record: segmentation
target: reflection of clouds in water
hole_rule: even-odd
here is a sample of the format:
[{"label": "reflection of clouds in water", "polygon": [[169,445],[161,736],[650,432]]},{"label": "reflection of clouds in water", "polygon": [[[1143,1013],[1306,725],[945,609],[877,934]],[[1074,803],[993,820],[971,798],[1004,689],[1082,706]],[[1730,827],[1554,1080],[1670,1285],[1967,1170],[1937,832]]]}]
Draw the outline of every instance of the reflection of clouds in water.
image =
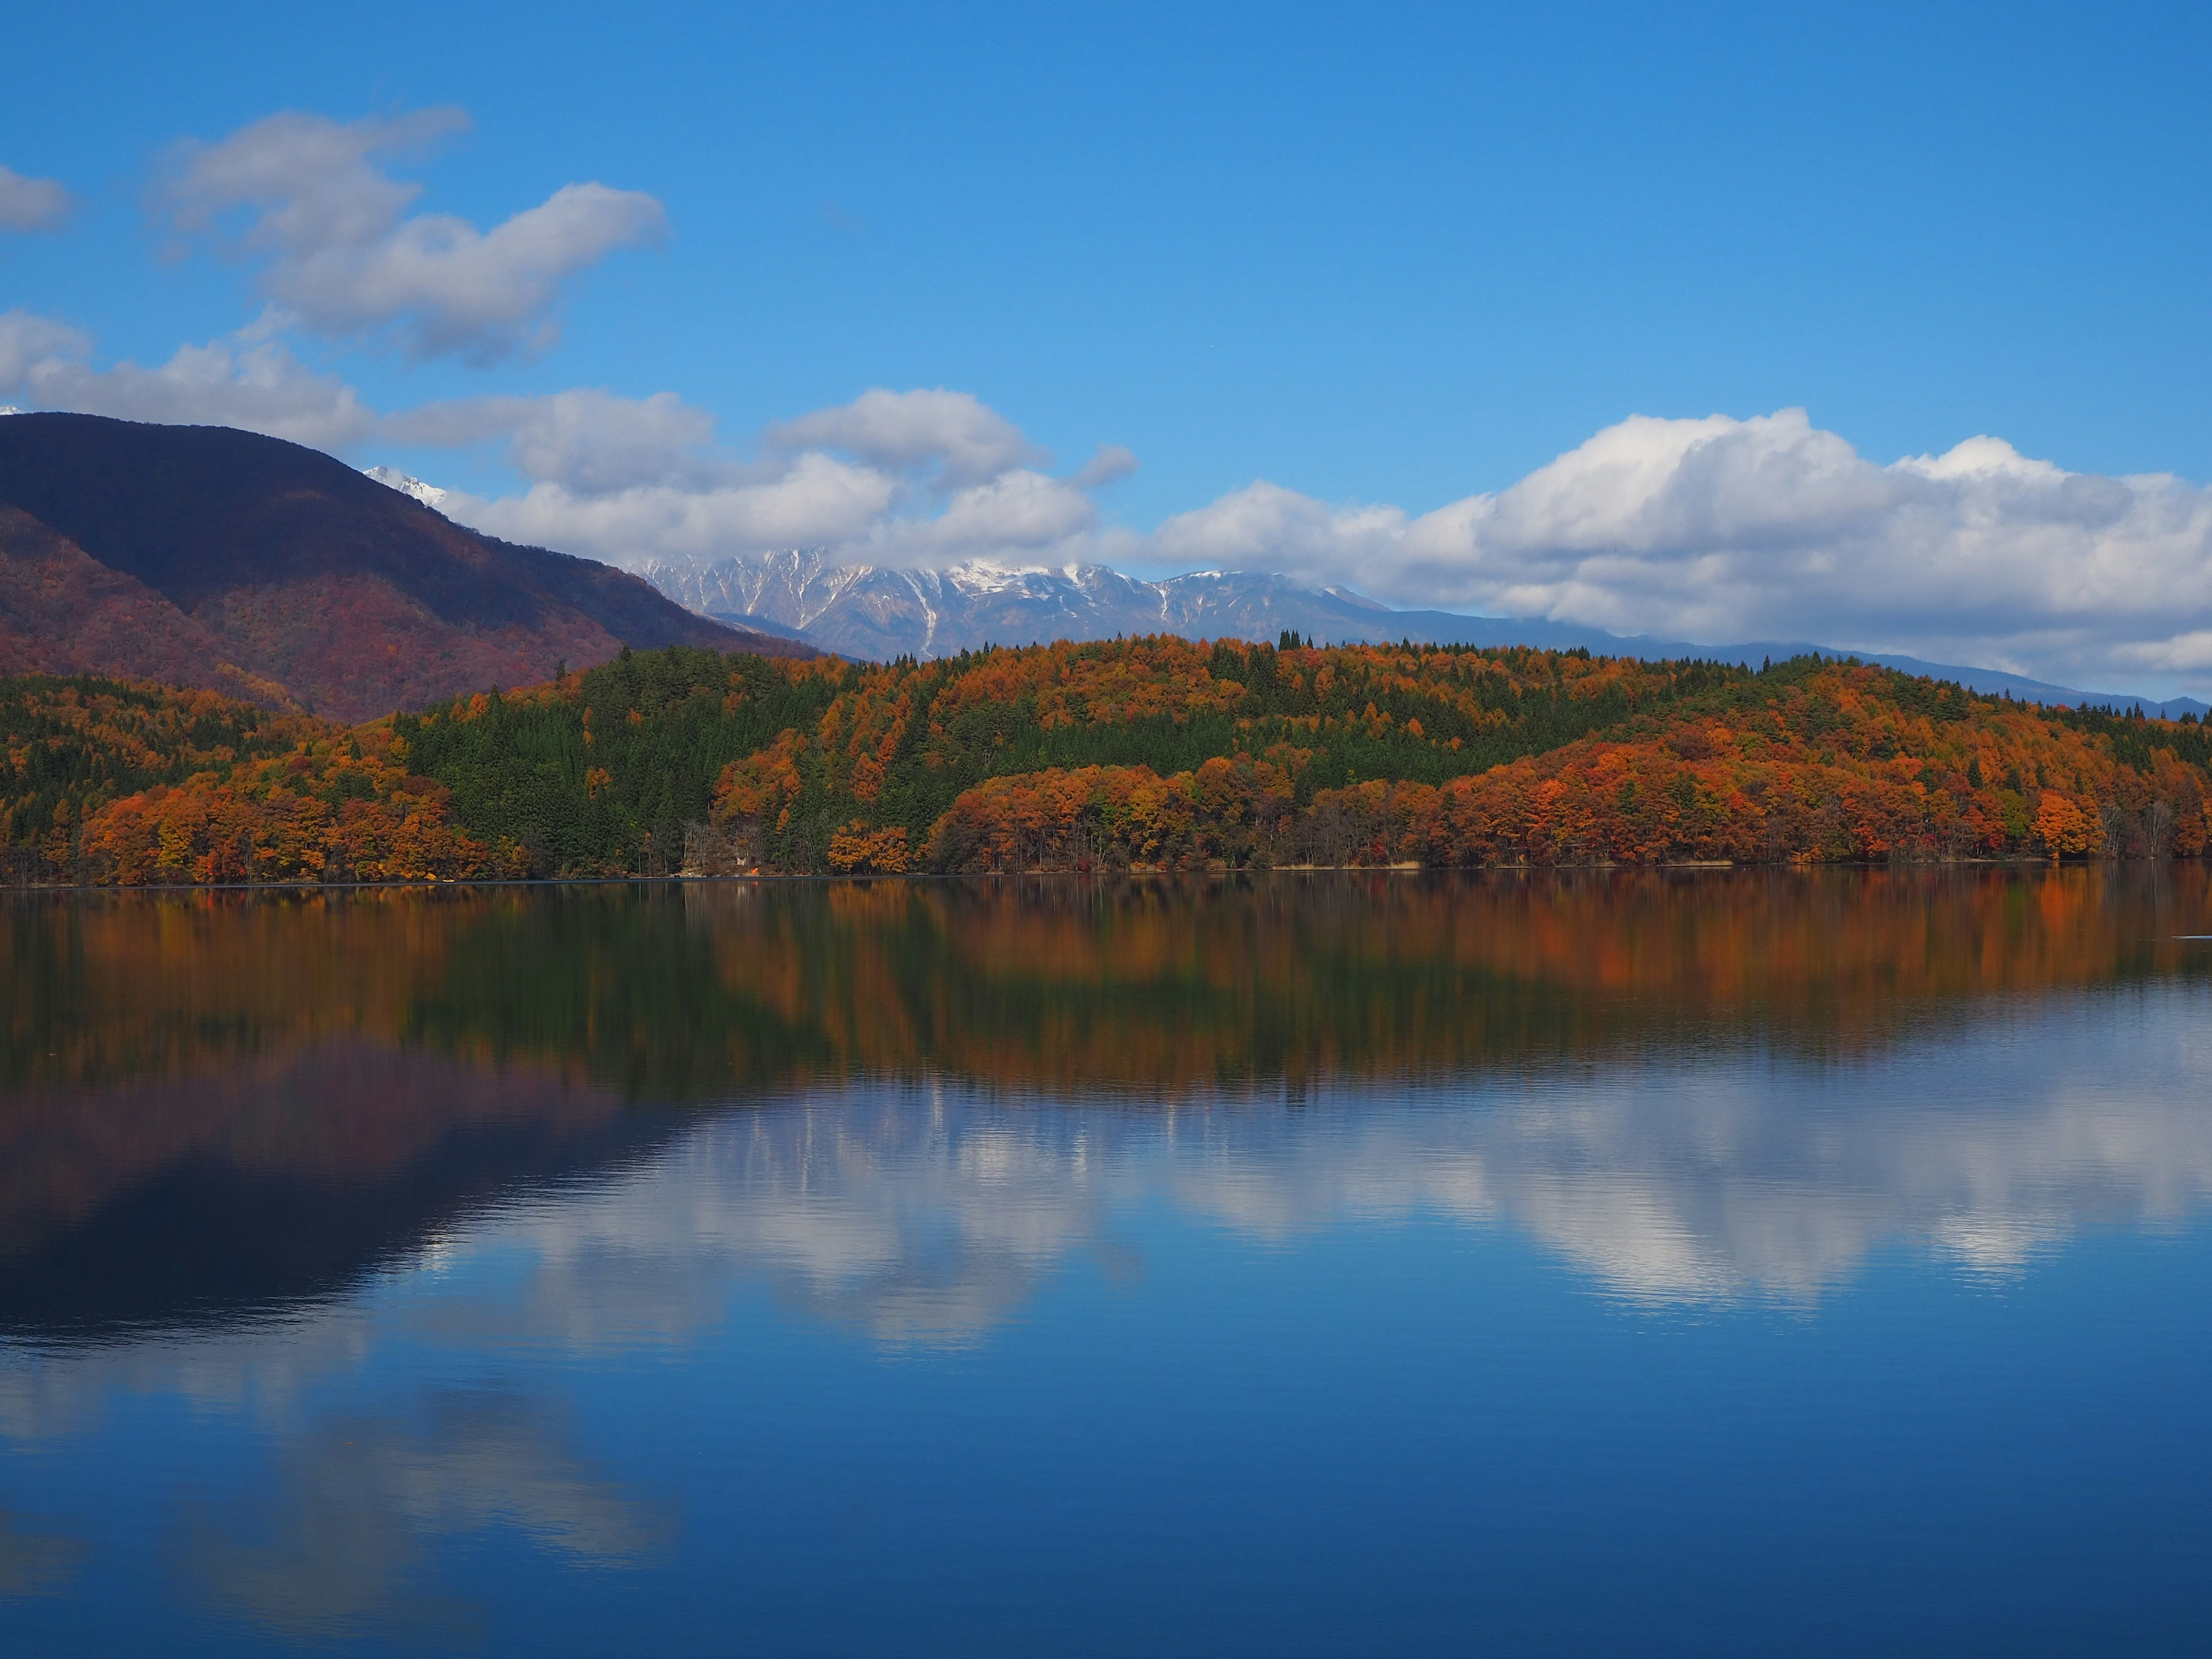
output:
[{"label": "reflection of clouds in water", "polygon": [[[590,1468],[550,1403],[518,1390],[400,1395],[369,1408],[327,1401],[379,1352],[425,1340],[484,1358],[680,1344],[722,1323],[736,1286],[764,1284],[786,1304],[899,1345],[974,1341],[1015,1315],[1050,1274],[1080,1257],[1125,1275],[1136,1255],[1115,1229],[1160,1203],[1267,1248],[1327,1228],[1433,1218],[1531,1237],[1620,1296],[1658,1305],[1763,1297],[1803,1304],[1849,1279],[1872,1252],[1898,1243],[1978,1271],[2007,1272],[2090,1225],[2179,1223],[2212,1194],[2212,1041],[2194,994],[2164,987],[2069,1003],[2027,1004],[1866,1060],[1823,1067],[1728,1050],[1642,1066],[1601,1066],[1387,1093],[1347,1086],[1281,1097],[1141,1105],[1009,1101],[965,1090],[860,1085],[711,1116],[668,1149],[631,1166],[498,1205],[426,1241],[416,1260],[352,1297],[222,1329],[0,1350],[0,1435],[33,1444],[90,1426],[115,1395],[166,1393],[264,1429],[275,1449],[271,1473],[238,1507],[185,1512],[172,1557],[207,1599],[294,1636],[465,1626],[465,1609],[433,1592],[438,1540],[507,1526],[574,1564],[617,1566],[641,1559],[671,1528],[668,1517]],[[0,1594],[27,1594],[75,1571],[76,1546],[0,1518]]]},{"label": "reflection of clouds in water", "polygon": [[1340,1110],[1256,1178],[1247,1158],[1232,1177],[1184,1176],[1176,1186],[1182,1200],[1245,1231],[1282,1237],[1343,1217],[1434,1213],[1507,1224],[1544,1242],[1621,1295],[1657,1300],[1705,1300],[1760,1295],[1804,1300],[1849,1277],[1870,1252],[1894,1241],[1985,1271],[2015,1269],[2036,1252],[2096,1224],[2154,1224],[2186,1217],[2212,1188],[2212,1038],[2198,1028],[2195,997],[2167,990],[2144,994],[2138,1009],[2113,999],[2009,1016],[1866,1063],[1815,1072],[1786,1063],[1723,1057],[1629,1074],[1605,1068],[1455,1097],[1439,1095],[1386,1118]]},{"label": "reflection of clouds in water", "polygon": [[[787,1304],[897,1344],[970,1341],[1013,1315],[1062,1263],[1085,1255],[1125,1274],[1136,1259],[1114,1221],[1158,1200],[1261,1244],[1288,1241],[1326,1226],[1425,1216],[1511,1229],[1540,1242],[1620,1296],[1653,1302],[1814,1298],[1893,1243],[1984,1271],[2008,1271],[2087,1226],[2179,1221],[2212,1194],[2212,1041],[2192,991],[2164,986],[2081,1000],[2034,1000],[1861,1061],[1824,1066],[1728,1051],[1637,1066],[1598,1066],[1385,1095],[1349,1085],[1281,1098],[1150,1105],[1012,1103],[963,1089],[855,1085],[710,1118],[671,1148],[634,1166],[501,1205],[428,1242],[398,1288],[243,1331],[60,1352],[31,1364],[0,1364],[0,1431],[35,1439],[70,1427],[109,1390],[173,1389],[205,1403],[278,1411],[307,1378],[350,1368],[371,1344],[398,1335],[468,1346],[540,1346],[570,1352],[684,1340],[721,1322],[737,1283],[766,1283]],[[463,1272],[472,1262],[515,1262],[519,1271]]]},{"label": "reflection of clouds in water", "polygon": [[38,1531],[11,1512],[0,1508],[0,1600],[21,1598],[56,1592],[73,1578],[86,1550],[82,1540]]},{"label": "reflection of clouds in water", "polygon": [[[507,1525],[577,1565],[616,1567],[635,1562],[672,1529],[669,1517],[592,1472],[567,1442],[564,1424],[545,1402],[514,1393],[426,1394],[419,1409],[348,1414],[316,1403],[310,1387],[362,1367],[384,1332],[377,1310],[352,1304],[325,1305],[292,1318],[251,1322],[225,1334],[163,1334],[136,1340],[0,1353],[0,1435],[33,1445],[94,1428],[114,1395],[169,1393],[203,1413],[244,1413],[272,1435],[277,1463],[267,1483],[234,1510],[189,1511],[176,1528],[172,1563],[206,1600],[294,1635],[337,1634],[370,1626],[450,1630],[467,1624],[465,1607],[420,1588],[436,1537]],[[0,1594],[25,1594],[76,1564],[73,1543],[9,1530],[0,1511]]]},{"label": "reflection of clouds in water", "polygon": [[115,1395],[167,1394],[205,1411],[246,1412],[270,1421],[288,1416],[313,1381],[356,1368],[374,1340],[369,1316],[356,1304],[326,1304],[284,1317],[258,1318],[208,1330],[164,1333],[137,1340],[109,1340],[87,1344],[0,1345],[0,1436],[23,1443],[46,1441],[93,1427],[106,1401]]},{"label": "reflection of clouds in water", "polygon": [[967,1100],[921,1091],[838,1091],[819,1103],[726,1115],[641,1170],[602,1185],[502,1209],[482,1230],[482,1248],[524,1250],[536,1264],[526,1285],[514,1292],[464,1294],[422,1307],[415,1327],[471,1341],[507,1338],[580,1348],[679,1339],[723,1317],[734,1277],[764,1277],[783,1297],[822,1320],[860,1325],[887,1342],[967,1340],[1010,1315],[1055,1265],[1086,1245],[1115,1258],[1103,1237],[1111,1164],[1097,1157],[1098,1115],[1077,1109],[994,1115]]},{"label": "reflection of clouds in water", "polygon": [[176,1565],[206,1600],[292,1635],[343,1635],[376,1623],[414,1626],[453,1623],[455,1608],[422,1595],[415,1583],[431,1540],[497,1526],[513,1526],[578,1565],[618,1566],[638,1559],[667,1533],[667,1519],[585,1467],[543,1407],[519,1395],[492,1393],[432,1395],[418,1418],[332,1417],[283,1448],[276,1477],[238,1513],[195,1512],[185,1521],[175,1551]]},{"label": "reflection of clouds in water", "polygon": [[1781,1060],[1723,1055],[1630,1072],[1610,1067],[1379,1099],[1354,1090],[1309,1096],[1299,1107],[1253,1101],[1149,1109],[1011,1106],[960,1093],[855,1089],[719,1120],[653,1164],[563,1201],[514,1207],[489,1222],[483,1242],[526,1251],[538,1265],[518,1300],[450,1310],[456,1329],[580,1345],[671,1339],[720,1320],[731,1280],[763,1278],[791,1303],[894,1340],[968,1339],[1011,1314],[1071,1254],[1110,1254],[1110,1218],[1156,1195],[1258,1242],[1284,1241],[1335,1223],[1429,1215],[1508,1226],[1538,1239],[1622,1296],[1657,1302],[1817,1297],[1890,1243],[1929,1251],[1978,1271],[2007,1271],[2087,1225],[2174,1221],[2212,1193],[2212,1046],[2187,992],[2165,989],[2011,1014],[1860,1064],[1815,1070]]},{"label": "reflection of clouds in water", "polygon": [[1719,1064],[1690,1068],[1653,1091],[1595,1082],[1573,1111],[1519,1109],[1483,1152],[1505,1217],[1593,1270],[1622,1293],[1659,1299],[1767,1294],[1802,1300],[1847,1278],[1870,1252],[1892,1241],[1984,1271],[2014,1271],[2036,1253],[2092,1226],[2178,1222],[2212,1193],[2212,1043],[2197,1024],[2197,999],[2173,990],[2144,994],[2137,1021],[2119,998],[1990,1020],[1966,1033],[1810,1079],[1787,1067]]}]

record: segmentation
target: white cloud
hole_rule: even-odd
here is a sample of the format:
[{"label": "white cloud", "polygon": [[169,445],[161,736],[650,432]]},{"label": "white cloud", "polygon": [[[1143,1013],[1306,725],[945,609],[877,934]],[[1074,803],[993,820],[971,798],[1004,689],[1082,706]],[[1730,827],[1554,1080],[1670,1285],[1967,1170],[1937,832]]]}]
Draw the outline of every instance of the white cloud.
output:
[{"label": "white cloud", "polygon": [[55,229],[66,221],[73,205],[70,192],[57,180],[24,176],[0,164],[0,232],[33,232]]},{"label": "white cloud", "polygon": [[955,494],[939,516],[915,526],[912,534],[930,547],[956,558],[987,556],[1003,549],[1041,550],[1054,547],[1090,529],[1097,520],[1097,509],[1087,495],[1072,483],[1022,468]]},{"label": "white cloud", "polygon": [[1089,489],[1104,487],[1132,475],[1139,469],[1140,463],[1138,457],[1126,447],[1116,445],[1101,445],[1090,460],[1069,481],[1079,488]]},{"label": "white cloud", "polygon": [[461,111],[437,109],[343,124],[301,111],[270,115],[211,145],[192,141],[177,147],[155,200],[177,228],[188,235],[216,235],[259,265],[260,288],[308,328],[338,339],[394,337],[414,357],[456,355],[483,362],[544,347],[556,332],[548,315],[564,282],[617,248],[655,239],[665,230],[665,212],[652,196],[593,183],[568,184],[544,202],[485,232],[452,215],[406,215],[421,186],[390,178],[376,161],[420,151],[467,125]]},{"label": "white cloud", "polygon": [[89,337],[65,325],[17,308],[0,313],[0,391],[13,391],[25,386],[33,374],[50,366],[80,359],[90,352]]},{"label": "white cloud", "polygon": [[1794,410],[1752,419],[1626,419],[1503,491],[1470,496],[1419,517],[1391,504],[1328,504],[1263,480],[1165,521],[1146,537],[1103,526],[1087,490],[1127,470],[1113,450],[1071,478],[1055,479],[1018,462],[1036,451],[1009,421],[964,394],[879,392],[769,430],[768,459],[743,465],[713,448],[708,417],[672,398],[631,400],[599,392],[441,407],[398,422],[477,422],[479,441],[501,436],[532,487],[525,497],[462,504],[462,514],[495,532],[631,564],[817,545],[850,562],[939,567],[969,562],[1034,567],[1113,559],[1156,568],[1245,568],[1349,585],[1392,603],[1482,611],[1709,643],[1794,640],[2000,667],[2095,688],[2200,684],[2212,667],[2212,493],[2167,476],[2115,478],[2073,474],[1989,437],[1881,466]]},{"label": "white cloud", "polygon": [[[918,565],[969,560],[1060,560],[1073,550],[1095,557],[1096,508],[1079,481],[1053,478],[1019,463],[1041,453],[1009,422],[967,393],[870,392],[852,404],[769,429],[763,459],[746,462],[714,446],[713,417],[667,392],[641,400],[595,390],[536,398],[489,398],[434,404],[386,420],[379,435],[398,442],[456,447],[498,443],[530,486],[520,497],[456,496],[444,510],[491,533],[632,565],[819,545],[874,564]],[[1134,465],[1126,451],[1102,452],[1108,478]]]},{"label": "white cloud", "polygon": [[309,369],[274,333],[274,321],[269,319],[204,345],[180,347],[166,363],[149,369],[126,361],[104,369],[90,365],[92,342],[77,330],[19,310],[0,315],[0,392],[21,392],[40,407],[147,422],[231,425],[326,449],[344,447],[369,435],[378,417],[342,378]]},{"label": "white cloud", "polygon": [[1222,497],[1202,508],[1169,519],[1150,537],[1146,556],[1156,563],[1202,568],[1272,570],[1324,581],[1346,580],[1346,570],[1357,569],[1367,579],[1366,560],[1391,553],[1403,539],[1407,520],[1402,510],[1388,507],[1334,507],[1261,480]]},{"label": "white cloud", "polygon": [[712,416],[668,392],[634,399],[601,390],[577,389],[538,397],[494,397],[449,401],[395,415],[385,423],[384,435],[395,441],[455,448],[502,442],[511,465],[532,483],[553,483],[578,496],[600,496],[648,486],[682,485],[699,489],[727,483],[744,470],[712,451],[715,424]]},{"label": "white cloud", "polygon": [[920,468],[934,468],[945,483],[955,487],[985,483],[1011,470],[1048,459],[1012,423],[969,393],[935,389],[898,392],[872,388],[846,405],[821,410],[769,428],[765,438],[770,447],[787,453],[821,448],[844,453],[872,465],[900,471]]},{"label": "white cloud", "polygon": [[[2142,690],[2212,687],[2212,491],[2168,475],[2108,477],[2072,473],[1988,435],[1882,465],[1794,409],[1747,419],[1631,416],[1508,487],[1417,514],[1389,503],[1328,503],[1262,479],[1139,535],[1103,524],[1091,494],[1136,470],[1129,451],[1108,445],[1066,478],[1016,424],[968,392],[879,389],[765,428],[753,450],[723,447],[710,414],[669,392],[637,398],[600,389],[459,399],[381,415],[339,376],[301,358],[295,331],[486,361],[544,344],[564,283],[612,251],[660,234],[666,216],[649,195],[575,183],[489,229],[416,209],[422,187],[387,170],[464,130],[467,116],[447,107],[345,123],[298,111],[270,115],[218,142],[177,146],[153,199],[175,231],[247,260],[271,305],[258,322],[148,367],[95,364],[92,340],[64,323],[19,310],[0,313],[0,398],[140,420],[228,423],[336,450],[370,444],[499,452],[523,481],[518,495],[453,495],[447,510],[496,533],[633,565],[813,545],[854,563],[1052,565],[1111,559],[1154,568],[1245,568],[1350,586],[1394,604],[1480,611],[1713,644],[1796,640],[2010,669],[2076,684]],[[0,167],[0,231],[50,228],[70,208],[66,189]]]},{"label": "white cloud", "polygon": [[1792,639],[2003,667],[2081,684],[2148,670],[2181,674],[2212,663],[2212,492],[2167,475],[2108,477],[2070,473],[1984,435],[1942,453],[1876,465],[1792,409],[1755,419],[1626,419],[1503,491],[1468,497],[1417,518],[1389,507],[1333,507],[1262,483],[1165,522],[1152,539],[1155,554],[1350,583],[1391,603],[1467,608],[1705,642]]},{"label": "white cloud", "polygon": [[1261,480],[1139,534],[1103,524],[1090,491],[1128,473],[1135,458],[1108,447],[1070,478],[1036,470],[1042,453],[1012,422],[966,392],[881,390],[767,429],[753,458],[720,445],[711,414],[667,392],[639,399],[599,389],[454,400],[380,416],[340,378],[307,364],[282,338],[283,313],[151,367],[93,367],[91,341],[64,323],[18,310],[0,314],[0,398],[143,420],[222,422],[340,450],[374,442],[450,449],[497,447],[526,484],[519,495],[453,495],[448,514],[495,534],[635,567],[813,545],[847,562],[942,568],[967,562],[1034,568],[1085,562],[1273,571],[1317,584],[1343,583],[1395,605],[1479,611],[1711,644],[1796,641],[1999,668],[2093,689],[2150,692],[2212,689],[2212,491],[2166,474],[2114,477],[2073,473],[1984,434],[1936,454],[1876,464],[1795,409],[1753,418],[1626,419],[1510,486],[1416,515],[1392,504],[1330,504]]},{"label": "white cloud", "polygon": [[812,544],[846,545],[860,542],[890,514],[898,493],[897,481],[879,471],[817,453],[799,456],[775,475],[758,481],[703,489],[658,483],[592,495],[550,481],[534,484],[522,495],[485,499],[455,492],[445,506],[448,516],[505,538],[635,566],[654,559],[709,559],[736,552]]},{"label": "white cloud", "polygon": [[804,546],[829,548],[841,559],[880,566],[934,568],[957,562],[1059,564],[1133,551],[1133,537],[1101,539],[1095,532],[1097,512],[1088,496],[1069,483],[1021,469],[957,493],[934,515],[904,511],[902,481],[890,473],[819,452],[806,452],[770,471],[741,474],[737,481],[702,488],[679,483],[652,483],[599,494],[542,481],[519,496],[485,498],[455,493],[443,507],[450,517],[504,538],[544,545],[633,567],[670,561],[700,561]]}]

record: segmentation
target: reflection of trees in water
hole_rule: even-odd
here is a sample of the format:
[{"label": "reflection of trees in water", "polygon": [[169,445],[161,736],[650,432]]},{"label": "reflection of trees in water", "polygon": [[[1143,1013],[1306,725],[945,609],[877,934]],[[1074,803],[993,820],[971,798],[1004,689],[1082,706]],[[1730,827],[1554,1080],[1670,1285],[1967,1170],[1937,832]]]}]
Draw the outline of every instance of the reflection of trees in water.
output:
[{"label": "reflection of trees in water", "polygon": [[[2201,1017],[2207,880],[2188,866],[2031,872],[1269,878],[1248,884],[902,884],[32,902],[0,911],[11,991],[0,1072],[0,1322],[40,1324],[45,1346],[0,1344],[0,1435],[33,1443],[83,1431],[117,1394],[167,1393],[266,1428],[274,1461],[240,1504],[185,1512],[172,1557],[211,1600],[290,1635],[453,1628],[468,1610],[420,1592],[440,1540],[508,1526],[572,1563],[616,1567],[651,1555],[670,1520],[599,1471],[545,1399],[511,1389],[344,1401],[375,1356],[403,1345],[568,1354],[695,1342],[723,1323],[739,1286],[890,1345],[982,1341],[1073,1265],[1158,1275],[1124,1218],[1164,1206],[1241,1241],[1291,1244],[1327,1229],[1429,1219],[1530,1238],[1610,1292],[1651,1304],[1817,1300],[1887,1248],[2002,1273],[2092,1227],[2186,1221],[2212,1194],[2212,1033]],[[76,1570],[74,1542],[0,1514],[0,1595],[53,1587]],[[153,1311],[169,1328],[54,1328],[22,1310],[96,1308],[100,1283],[141,1297],[167,1273],[190,1294]],[[628,1102],[735,1100],[708,1115],[634,1112]],[[473,1258],[520,1265],[499,1275],[448,1270]],[[161,1245],[161,1216],[203,1253]]]},{"label": "reflection of trees in water", "polygon": [[[2200,979],[2209,890],[2203,866],[2157,865],[2034,872],[1653,872],[1459,878],[1279,875],[1248,883],[880,883],[95,898],[0,909],[12,988],[0,1097],[0,1322],[50,1328],[108,1317],[230,1316],[246,1306],[333,1291],[479,1198],[518,1182],[600,1164],[672,1131],[623,1103],[757,1097],[872,1079],[945,1079],[1004,1092],[1168,1103],[1247,1091],[1313,1098],[1373,1085],[1505,1078],[1708,1054],[1795,1055],[1820,1065],[1876,1058],[1934,1030],[1961,1030],[2009,996]],[[1018,1251],[988,1279],[974,1253],[933,1292],[929,1260],[908,1243],[893,1251],[909,1308],[940,1293],[1000,1303],[1027,1294]],[[1564,1212],[1594,1190],[1582,1181],[1546,1204]]]},{"label": "reflection of trees in water", "polygon": [[468,1062],[529,1060],[632,1097],[682,1102],[803,1079],[957,1074],[1016,1088],[1101,1084],[1162,1093],[1250,1081],[1408,1077],[1735,1040],[1817,1054],[1851,1053],[1981,996],[2203,972],[2203,951],[2172,936],[2212,930],[2203,866],[2028,870],[1632,872],[1447,878],[1284,874],[1235,883],[1039,881],[703,885],[232,897],[210,895],[19,904],[0,913],[11,982],[0,1093],[188,1074],[341,1037],[437,1049]]},{"label": "reflection of trees in water", "polygon": [[[2212,1043],[2196,986],[2167,982],[1999,1001],[1854,1058],[1817,1060],[1733,1047],[1433,1082],[1238,1087],[1137,1105],[1112,1090],[1036,1099],[975,1084],[840,1083],[688,1118],[678,1137],[600,1174],[532,1189],[448,1226],[388,1284],[228,1328],[147,1333],[0,1351],[0,1433],[34,1443],[85,1431],[118,1393],[167,1393],[249,1418],[270,1434],[274,1457],[234,1505],[187,1507],[173,1529],[172,1562],[208,1601],[293,1637],[464,1630],[469,1607],[428,1587],[441,1540],[507,1527],[574,1565],[616,1569],[651,1557],[672,1519],[595,1467],[549,1398],[520,1387],[397,1394],[366,1407],[349,1383],[395,1349],[447,1349],[483,1375],[561,1376],[540,1361],[696,1343],[722,1326],[743,1287],[766,1286],[783,1305],[896,1346],[985,1341],[1058,1273],[1092,1265],[1123,1279],[1190,1271],[1173,1232],[1129,1223],[1165,1207],[1241,1243],[1292,1247],[1327,1229],[1424,1222],[1510,1231],[1561,1257],[1606,1291],[1650,1306],[1766,1298],[1806,1304],[1847,1282],[1873,1253],[1898,1247],[1978,1272],[2006,1272],[2091,1226],[2181,1223],[2212,1194]],[[0,1591],[70,1571],[70,1545],[0,1519]],[[1436,1305],[1432,1317],[1481,1319],[1482,1308]]]},{"label": "reflection of trees in water", "polygon": [[32,1088],[0,1098],[0,1330],[86,1334],[141,1322],[216,1322],[341,1291],[380,1261],[414,1250],[423,1232],[500,1187],[603,1164],[674,1127],[585,1083],[573,1087],[543,1066],[477,1066],[350,1036],[243,1057],[225,1070],[84,1088]]},{"label": "reflection of trees in water", "polygon": [[1986,995],[2198,971],[2203,954],[2169,938],[2207,908],[2206,871],[2191,866],[2156,871],[1652,872],[1458,878],[1283,875],[1214,886],[1153,883],[881,884],[771,892],[722,886],[687,890],[685,905],[714,951],[722,985],[842,1073],[962,1075],[1018,1089],[1115,1085],[1165,1093],[1251,1081],[1419,1077],[1745,1041],[1809,1054],[1851,1053]]}]

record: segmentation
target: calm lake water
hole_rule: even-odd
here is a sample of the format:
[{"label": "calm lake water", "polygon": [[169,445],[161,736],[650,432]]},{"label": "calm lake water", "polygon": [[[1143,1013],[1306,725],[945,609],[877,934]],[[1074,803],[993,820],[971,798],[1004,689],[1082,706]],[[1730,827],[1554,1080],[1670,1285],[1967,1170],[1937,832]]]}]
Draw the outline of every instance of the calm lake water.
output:
[{"label": "calm lake water", "polygon": [[1456,880],[1279,876],[1243,885],[858,884],[27,899],[0,908],[0,1651],[921,1654],[2185,1654],[2212,1644],[2212,890],[2193,866],[1923,874],[1723,872]]}]

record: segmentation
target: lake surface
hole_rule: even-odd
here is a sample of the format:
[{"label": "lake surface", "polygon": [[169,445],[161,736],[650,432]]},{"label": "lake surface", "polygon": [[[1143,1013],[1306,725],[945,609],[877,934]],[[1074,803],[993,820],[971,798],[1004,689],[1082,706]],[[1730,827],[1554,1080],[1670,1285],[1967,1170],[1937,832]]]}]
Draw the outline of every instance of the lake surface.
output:
[{"label": "lake surface", "polygon": [[0,906],[0,1652],[39,1653],[1537,1654],[2202,1653],[2212,1608],[2212,888],[2197,866],[2014,872],[1692,872],[1462,879],[1280,875],[1245,884],[855,884],[31,898]]}]

